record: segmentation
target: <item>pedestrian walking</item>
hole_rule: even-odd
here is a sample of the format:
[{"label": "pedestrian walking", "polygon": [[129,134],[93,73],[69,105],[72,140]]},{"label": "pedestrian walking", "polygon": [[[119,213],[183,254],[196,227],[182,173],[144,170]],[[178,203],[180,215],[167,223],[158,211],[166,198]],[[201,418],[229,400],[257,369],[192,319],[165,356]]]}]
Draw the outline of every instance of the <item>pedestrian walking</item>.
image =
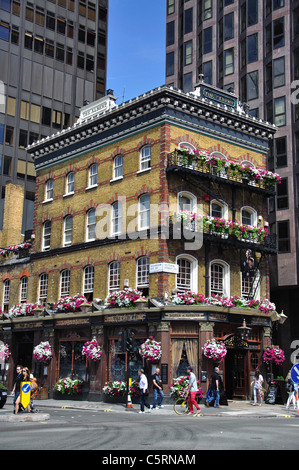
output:
[{"label": "pedestrian walking", "polygon": [[160,409],[164,407],[162,404],[164,396],[163,390],[163,386],[160,373],[160,369],[156,368],[155,374],[153,376],[153,402],[152,409],[157,409],[156,406],[157,400],[159,394],[158,408],[160,408]]},{"label": "pedestrian walking", "polygon": [[264,395],[263,391],[262,390],[262,385],[264,381],[263,377],[258,368],[255,370],[255,374],[252,383],[251,381],[251,386],[253,385],[254,402],[253,405],[256,406],[257,406],[257,394],[258,394],[260,399],[260,403],[259,406],[262,406]]},{"label": "pedestrian walking", "polygon": [[140,399],[140,409],[139,413],[145,413],[144,409],[145,405],[149,410],[150,413],[150,405],[147,401],[148,391],[148,381],[143,369],[139,369],[138,372],[140,378],[139,379]]},{"label": "pedestrian walking", "polygon": [[297,407],[296,392],[297,387],[295,387],[295,385],[289,374],[288,374],[287,378],[288,378],[286,385],[286,390],[288,393],[288,398],[286,406],[286,409],[289,409],[292,402],[293,404],[293,408],[295,411]]},{"label": "pedestrian walking", "polygon": [[14,395],[14,414],[16,414],[19,412],[20,396],[20,391],[21,383],[23,380],[23,368],[21,365],[17,365],[16,370],[17,375],[16,378],[11,394],[12,395]]},{"label": "pedestrian walking", "polygon": [[195,406],[197,410],[197,411],[194,415],[195,416],[199,415],[200,409],[199,405],[196,401],[195,397],[198,390],[196,377],[191,366],[188,366],[187,371],[188,376],[189,374],[189,381],[188,388],[189,396],[188,394],[189,406],[190,410],[188,414],[193,415],[193,406]]},{"label": "pedestrian walking", "polygon": [[216,366],[210,380],[208,397],[207,395],[206,400],[206,406],[210,406],[211,401],[215,401],[215,408],[222,408],[219,404],[220,400],[220,390],[222,383],[221,376],[220,378],[219,372],[219,368],[217,367]]}]

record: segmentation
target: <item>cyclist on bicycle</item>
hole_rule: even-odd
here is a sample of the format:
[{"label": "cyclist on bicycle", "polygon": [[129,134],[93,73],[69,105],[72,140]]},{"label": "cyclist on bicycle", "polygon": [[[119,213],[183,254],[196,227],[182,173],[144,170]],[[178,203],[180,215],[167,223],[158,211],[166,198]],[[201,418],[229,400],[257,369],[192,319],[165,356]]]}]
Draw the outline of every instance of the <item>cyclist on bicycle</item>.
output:
[{"label": "cyclist on bicycle", "polygon": [[187,371],[187,373],[189,376],[188,392],[189,392],[188,398],[190,410],[188,414],[189,415],[193,415],[193,405],[196,407],[197,411],[194,416],[196,416],[200,414],[200,408],[197,402],[196,401],[195,397],[198,390],[196,377],[191,366],[188,366]]}]

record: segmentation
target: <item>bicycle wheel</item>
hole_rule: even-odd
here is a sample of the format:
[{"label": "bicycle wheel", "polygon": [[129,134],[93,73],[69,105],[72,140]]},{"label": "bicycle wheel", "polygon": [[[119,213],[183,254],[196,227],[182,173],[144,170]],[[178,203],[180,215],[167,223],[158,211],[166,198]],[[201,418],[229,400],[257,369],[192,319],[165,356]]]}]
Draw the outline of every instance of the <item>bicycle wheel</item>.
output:
[{"label": "bicycle wheel", "polygon": [[174,406],[174,410],[178,415],[182,415],[188,412],[189,409],[188,404],[188,400],[184,398],[178,398],[175,403]]}]

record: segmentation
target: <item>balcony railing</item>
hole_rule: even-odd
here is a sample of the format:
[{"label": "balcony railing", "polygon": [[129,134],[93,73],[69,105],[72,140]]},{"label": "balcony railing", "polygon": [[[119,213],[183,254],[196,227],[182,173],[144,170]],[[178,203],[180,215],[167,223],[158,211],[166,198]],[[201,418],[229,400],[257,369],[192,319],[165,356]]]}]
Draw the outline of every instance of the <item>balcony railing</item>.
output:
[{"label": "balcony railing", "polygon": [[173,231],[179,233],[184,239],[184,230],[193,232],[200,231],[203,233],[204,239],[216,242],[220,242],[240,248],[251,248],[255,251],[261,251],[275,254],[277,251],[277,239],[276,234],[271,234],[264,228],[248,226],[236,223],[225,219],[221,219],[208,216],[196,216],[195,214],[184,211],[174,215],[172,219],[173,225]]},{"label": "balcony railing", "polygon": [[167,155],[167,170],[183,170],[195,174],[197,173],[207,178],[229,183],[240,185],[246,184],[253,191],[265,191],[271,194],[275,193],[276,186],[281,180],[279,175],[265,170],[252,168],[248,165],[237,162],[228,161],[217,156],[203,152],[188,153],[188,151],[178,149]]}]

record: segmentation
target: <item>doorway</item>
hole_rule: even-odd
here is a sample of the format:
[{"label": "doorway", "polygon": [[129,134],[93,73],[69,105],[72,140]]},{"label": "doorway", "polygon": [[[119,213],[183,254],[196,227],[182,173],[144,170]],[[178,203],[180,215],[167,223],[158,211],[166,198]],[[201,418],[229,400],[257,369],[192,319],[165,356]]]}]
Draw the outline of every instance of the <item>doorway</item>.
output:
[{"label": "doorway", "polygon": [[248,369],[247,366],[247,351],[240,349],[228,349],[227,354],[225,360],[225,385],[227,397],[228,399],[239,398],[246,398],[247,394]]}]

